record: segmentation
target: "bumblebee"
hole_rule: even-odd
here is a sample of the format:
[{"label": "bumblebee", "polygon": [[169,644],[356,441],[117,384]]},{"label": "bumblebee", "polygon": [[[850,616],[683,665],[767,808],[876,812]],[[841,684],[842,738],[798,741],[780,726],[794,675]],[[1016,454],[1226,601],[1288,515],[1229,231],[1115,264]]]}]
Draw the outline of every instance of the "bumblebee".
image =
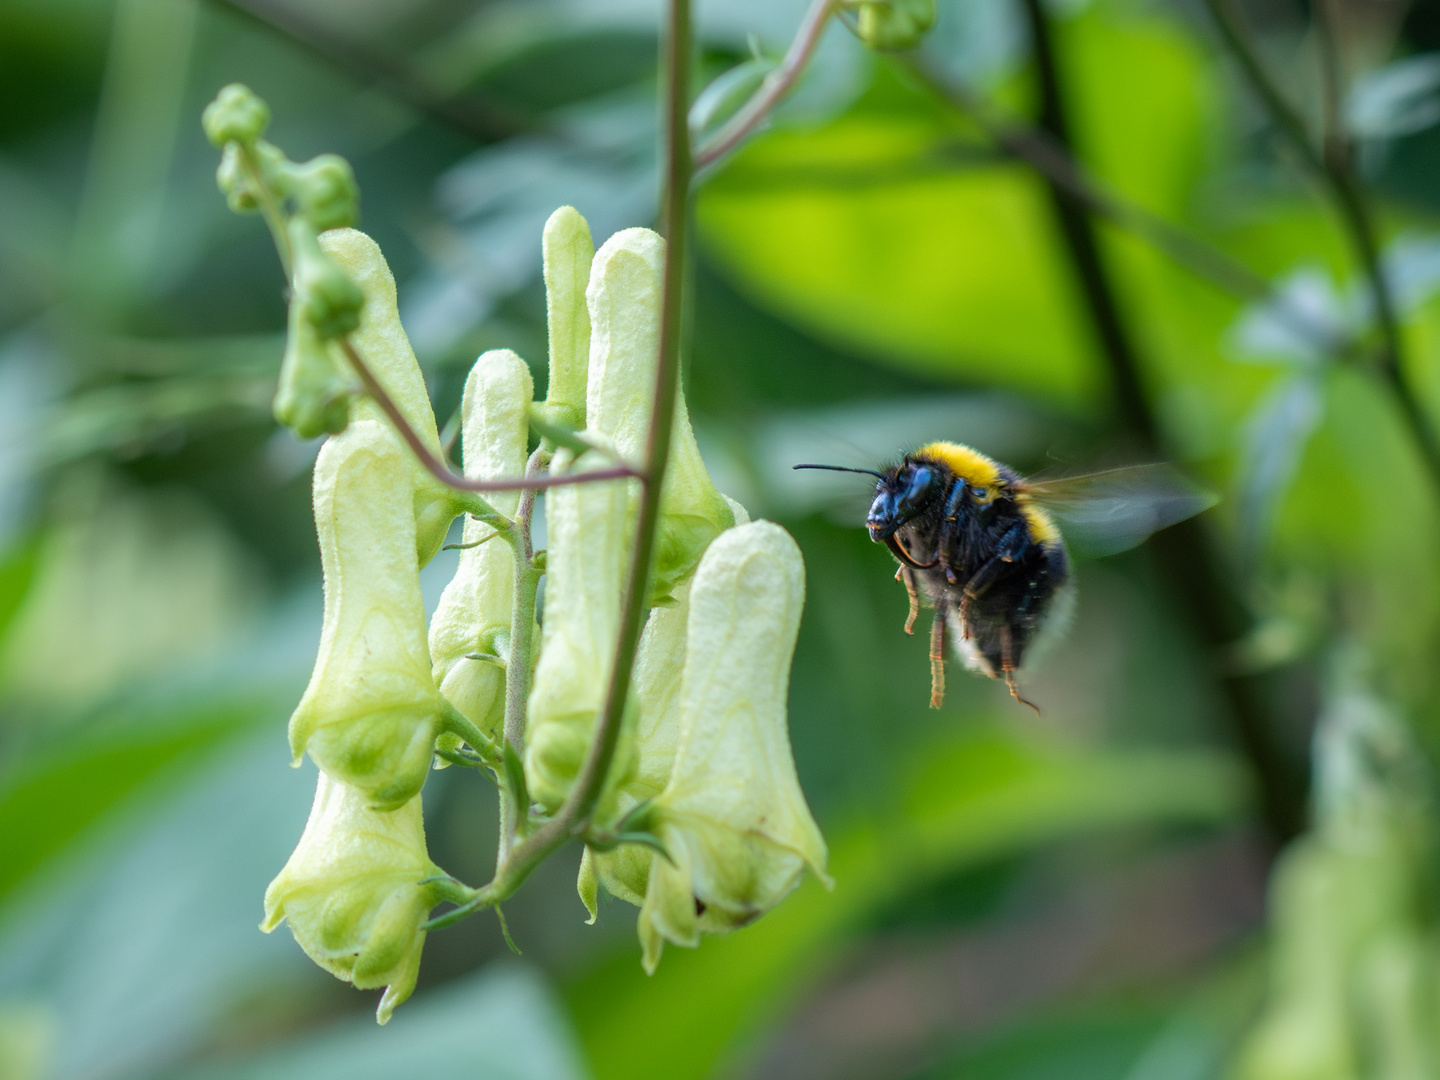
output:
[{"label": "bumblebee", "polygon": [[872,540],[886,545],[900,564],[895,577],[906,586],[911,605],[904,631],[911,634],[923,599],[936,611],[930,634],[931,706],[939,708],[944,698],[944,656],[948,636],[965,666],[990,678],[1003,679],[1013,698],[1039,712],[1019,691],[1015,677],[1039,633],[1068,591],[1071,574],[1067,545],[1049,509],[1060,509],[1088,539],[1091,552],[1108,553],[1132,546],[1151,533],[1201,511],[1216,501],[1166,465],[1135,466],[1059,480],[1023,479],[1010,468],[963,444],[935,441],[908,454],[884,471],[823,465],[798,465],[794,468],[865,473],[877,477],[875,496],[865,522]]}]

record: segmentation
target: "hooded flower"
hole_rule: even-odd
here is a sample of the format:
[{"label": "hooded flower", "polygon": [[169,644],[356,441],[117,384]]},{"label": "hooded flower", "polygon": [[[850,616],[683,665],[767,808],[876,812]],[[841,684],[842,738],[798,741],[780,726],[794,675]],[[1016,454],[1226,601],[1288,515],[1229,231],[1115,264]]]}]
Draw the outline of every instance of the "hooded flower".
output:
[{"label": "hooded flower", "polygon": [[[653,401],[663,286],[664,240],[651,230],[636,227],[612,235],[595,255],[587,292],[591,328],[586,424],[610,437],[621,456],[632,461],[642,460]],[[672,601],[675,587],[690,576],[709,542],[734,523],[733,513],[705,470],[681,394],[677,401],[669,460],[663,488],[651,603]]]},{"label": "hooded flower", "polygon": [[[528,705],[529,724],[524,768],[531,796],[551,809],[559,806],[573,784],[588,749],[609,684],[619,623],[626,540],[627,484],[616,480],[556,487],[547,494],[547,578],[541,652]],[[579,471],[603,468],[608,464],[596,454],[587,454],[576,464]],[[556,454],[554,472],[564,471],[571,461],[564,450]],[[610,772],[616,783],[624,777],[621,754]]]},{"label": "hooded flower", "polygon": [[415,986],[425,934],[422,926],[439,897],[433,887],[419,882],[442,872],[430,862],[426,849],[419,797],[388,813],[369,809],[365,795],[321,773],[309,820],[295,852],[266,891],[263,930],[268,933],[286,920],[298,944],[317,964],[360,989],[386,988],[376,1014],[381,1025],[388,1021],[394,1008],[408,998]]},{"label": "hooded flower", "polygon": [[639,926],[646,970],[654,971],[665,940],[693,948],[702,932],[723,932],[749,923],[775,905],[798,884],[806,865],[825,882],[826,847],[801,793],[790,752],[785,711],[789,672],[804,596],[804,569],[798,546],[780,526],[761,521],[733,528],[710,544],[690,585],[684,676],[680,692],[679,734],[670,779],[651,809],[648,822],[671,857],[652,860]]},{"label": "hooded flower", "polygon": [[[658,796],[668,782],[673,768],[680,729],[680,693],[685,661],[690,604],[690,582],[678,586],[674,604],[651,609],[638,649],[632,682],[638,713],[635,741],[636,765],[633,774],[620,789],[615,816],[621,817],[644,801]],[[605,853],[586,849],[579,889],[593,920],[596,913],[596,884],[603,884],[612,895],[640,907],[643,902],[654,850],[643,845],[626,844]],[[749,522],[749,515],[742,505],[725,497],[738,525]]]},{"label": "hooded flower", "polygon": [[[477,654],[507,660],[513,596],[513,557],[509,544],[489,525],[467,516],[458,566],[431,620],[429,639],[435,680],[445,697],[486,734],[495,734],[503,720],[506,667],[491,661],[470,659]],[[524,472],[533,384],[527,365],[510,350],[492,350],[480,356],[467,379],[462,406],[464,463],[467,477],[483,479],[518,476]],[[500,513],[513,517],[519,504],[520,492],[496,492],[489,501]]]},{"label": "hooded flower", "polygon": [[435,738],[443,730],[449,706],[432,679],[416,553],[412,466],[393,434],[372,421],[358,421],[323,446],[314,471],[314,510],[325,581],[325,614],[319,651],[310,682],[290,721],[290,741],[297,760],[306,750],[326,773],[362,791],[373,806],[390,809],[404,805],[419,791],[430,765]]},{"label": "hooded flower", "polygon": [[[424,379],[400,320],[395,280],[378,245],[367,234],[351,228],[329,230],[319,236],[320,247],[359,288],[364,298],[357,328],[348,338],[432,455],[442,457],[437,428]],[[356,401],[352,408],[352,418],[378,421],[403,451],[413,474],[412,480],[418,564],[424,566],[438,553],[451,523],[462,509],[456,494],[435,480],[394,433],[380,406],[367,396]]]}]

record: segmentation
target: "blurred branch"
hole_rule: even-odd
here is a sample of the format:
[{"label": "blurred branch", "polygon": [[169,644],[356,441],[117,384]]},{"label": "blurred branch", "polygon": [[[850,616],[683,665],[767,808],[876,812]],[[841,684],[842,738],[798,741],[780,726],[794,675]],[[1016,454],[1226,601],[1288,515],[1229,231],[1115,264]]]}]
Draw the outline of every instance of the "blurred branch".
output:
[{"label": "blurred branch", "polygon": [[[1046,176],[1057,218],[1115,386],[1120,423],[1153,453],[1162,450],[1162,437],[1141,381],[1138,356],[1121,312],[1117,293],[1104,261],[1088,205],[1065,185]],[[1151,542],[1166,579],[1175,590],[1193,626],[1212,657],[1245,634],[1250,618],[1238,598],[1220,553],[1199,519],[1192,518],[1156,535]],[[1284,842],[1303,828],[1305,812],[1302,780],[1276,740],[1270,711],[1255,678],[1217,675],[1217,684],[1226,701],[1234,738],[1249,760],[1256,778],[1262,813],[1274,841]],[[1049,19],[1041,0],[1022,0],[1031,33],[1041,92],[1039,126],[1071,157],[1070,129]]]},{"label": "blurred branch", "polygon": [[716,162],[736,146],[767,117],[771,109],[787,94],[803,71],[835,9],[836,0],[812,0],[781,65],[767,75],[754,94],[694,155],[694,169],[701,170]]},{"label": "blurred branch", "polygon": [[1231,0],[1204,0],[1224,40],[1273,121],[1306,166],[1324,186],[1341,220],[1370,291],[1376,325],[1381,337],[1380,366],[1435,484],[1440,488],[1440,442],[1406,378],[1402,344],[1394,298],[1381,261],[1372,212],[1354,167],[1348,139],[1344,134],[1338,101],[1339,58],[1328,4],[1323,0],[1314,5],[1322,46],[1329,97],[1337,97],[1333,107],[1327,106],[1327,124],[1336,125],[1327,131],[1323,153],[1315,146],[1301,116],[1288,102],[1266,70]]},{"label": "blurred branch", "polygon": [[233,11],[264,28],[304,48],[364,82],[378,88],[424,115],[485,144],[536,129],[536,124],[471,95],[450,95],[431,85],[409,65],[334,34],[328,27],[309,19],[293,6],[266,0],[210,0],[214,5]]},{"label": "blurred branch", "polygon": [[1136,234],[1177,263],[1242,300],[1273,305],[1278,317],[1326,354],[1346,355],[1354,351],[1354,343],[1338,340],[1329,330],[1295,307],[1265,279],[1218,248],[1144,208],[1121,197],[1088,172],[1052,133],[1003,118],[984,98],[966,86],[940,74],[921,57],[913,53],[895,57],[932,92],[976,123],[995,144],[1010,157],[1028,164],[1053,185],[1060,187],[1086,210]]}]

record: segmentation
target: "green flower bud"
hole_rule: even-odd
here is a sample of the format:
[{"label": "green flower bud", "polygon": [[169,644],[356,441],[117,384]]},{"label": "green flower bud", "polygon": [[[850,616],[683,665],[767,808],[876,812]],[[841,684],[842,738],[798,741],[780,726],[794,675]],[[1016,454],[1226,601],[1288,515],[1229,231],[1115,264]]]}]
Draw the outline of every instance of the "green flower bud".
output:
[{"label": "green flower bud", "polygon": [[[588,426],[609,436],[622,456],[635,462],[642,458],[652,408],[659,341],[664,255],[664,240],[648,229],[632,228],[613,235],[595,256],[587,294],[592,329],[586,411]],[[735,523],[727,502],[713,484],[702,462],[682,395],[678,398],[669,460],[663,485],[651,604],[672,601],[675,588],[691,574],[709,542]]]},{"label": "green flower bud", "polygon": [[268,105],[244,84],[232,83],[222,88],[215,99],[206,107],[202,115],[202,125],[208,139],[215,147],[222,147],[231,142],[252,143],[261,137],[268,126],[270,115]]},{"label": "green flower bud", "polygon": [[284,919],[303,950],[320,966],[359,989],[387,988],[376,1013],[379,1024],[387,1023],[395,1007],[408,998],[416,984],[425,934],[422,927],[432,907],[441,900],[433,885],[421,885],[422,880],[441,873],[431,862],[426,850],[420,797],[416,797],[389,813],[369,808],[365,795],[321,773],[311,814],[297,848],[265,893],[265,919],[260,929],[271,933]]},{"label": "green flower bud", "polygon": [[303,314],[319,336],[326,339],[350,333],[358,326],[364,297],[360,288],[337,262],[321,249],[314,226],[303,217],[292,217],[287,229],[295,259],[293,288],[295,301],[301,305]]},{"label": "green flower bud", "polygon": [[419,792],[430,766],[434,744],[451,710],[432,679],[416,551],[412,461],[392,433],[373,422],[357,421],[322,448],[314,473],[314,510],[325,581],[325,613],[319,652],[310,682],[290,722],[291,748],[297,759],[305,751],[331,776],[362,791],[373,806],[384,809],[398,808]]},{"label": "green flower bud", "polygon": [[307,218],[317,232],[352,226],[358,218],[359,191],[350,163],[336,154],[322,154],[302,164],[292,165],[285,172],[284,189],[295,201],[301,214]]},{"label": "green flower bud", "polygon": [[549,346],[549,368],[545,415],[548,422],[574,429],[584,428],[586,422],[585,415],[590,323],[585,296],[595,250],[587,222],[573,207],[565,206],[555,211],[546,223],[542,243]]},{"label": "green flower bud", "polygon": [[307,439],[343,431],[348,422],[353,380],[344,375],[336,364],[329,343],[321,339],[311,323],[304,317],[302,304],[292,297],[289,312],[289,331],[273,409],[277,421],[293,430],[300,438]]},{"label": "green flower bud", "polygon": [[[349,339],[424,444],[437,457],[442,457],[437,427],[423,376],[400,320],[395,282],[378,244],[365,233],[349,228],[330,230],[319,235],[319,246],[360,289],[364,299],[358,328]],[[417,553],[420,565],[428,563],[440,549],[451,522],[463,509],[453,492],[435,480],[406,449],[406,457],[414,471]],[[389,421],[377,403],[367,397],[355,402],[354,417],[376,420],[390,430]]]},{"label": "green flower bud", "polygon": [[[528,705],[529,723],[524,769],[531,796],[549,808],[558,807],[570,790],[582,764],[607,693],[619,624],[625,553],[629,540],[626,527],[627,482],[606,481],[553,488],[547,495],[547,578],[541,652]],[[603,468],[607,463],[588,453],[576,465],[577,472]],[[610,771],[612,788],[627,777],[621,753]],[[558,451],[552,472],[564,471],[571,461],[568,451]]]},{"label": "green flower bud", "polygon": [[[474,654],[496,655],[507,661],[513,597],[513,555],[509,544],[489,525],[467,517],[463,535],[463,547],[456,573],[445,589],[431,622],[429,637],[434,679],[447,699],[486,734],[497,734],[503,719],[505,695],[505,667],[468,658]],[[492,350],[480,356],[467,379],[462,406],[465,475],[483,480],[523,474],[527,458],[528,411],[533,395],[532,375],[523,360],[510,350]],[[513,517],[521,495],[517,492],[496,492],[490,502],[502,514]]]},{"label": "green flower bud", "polygon": [[918,45],[934,24],[936,17],[936,0],[883,0],[883,2],[858,4],[857,35],[868,47],[878,50],[906,50]]},{"label": "green flower bud", "polygon": [[639,924],[646,971],[654,971],[665,940],[694,947],[702,932],[722,932],[748,924],[775,905],[798,884],[806,865],[825,883],[826,847],[799,787],[789,746],[785,709],[790,665],[804,599],[804,567],[798,547],[781,527],[762,520],[731,529],[710,544],[690,585],[686,654],[675,761],[665,790],[657,797],[647,818],[671,858],[653,858]]},{"label": "green flower bud", "polygon": [[[636,763],[633,774],[619,790],[615,817],[621,817],[644,801],[660,795],[672,773],[680,727],[680,694],[686,654],[690,583],[686,581],[676,591],[676,603],[650,610],[638,649],[632,684],[638,711],[635,741]],[[642,845],[626,844],[606,852],[586,851],[579,890],[594,920],[593,882],[603,883],[609,893],[638,907],[643,903],[654,851]],[[738,526],[751,520],[743,505],[726,498]]]}]

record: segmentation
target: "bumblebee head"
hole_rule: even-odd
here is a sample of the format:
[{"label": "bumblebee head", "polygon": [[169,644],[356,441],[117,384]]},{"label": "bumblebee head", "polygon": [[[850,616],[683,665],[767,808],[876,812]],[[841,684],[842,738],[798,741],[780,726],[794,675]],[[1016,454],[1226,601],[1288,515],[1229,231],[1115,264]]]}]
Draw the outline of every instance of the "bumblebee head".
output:
[{"label": "bumblebee head", "polygon": [[935,465],[926,462],[914,461],[908,458],[879,476],[876,488],[876,495],[867,516],[866,524],[872,540],[885,543],[901,528],[924,512],[943,496],[947,479]]}]

